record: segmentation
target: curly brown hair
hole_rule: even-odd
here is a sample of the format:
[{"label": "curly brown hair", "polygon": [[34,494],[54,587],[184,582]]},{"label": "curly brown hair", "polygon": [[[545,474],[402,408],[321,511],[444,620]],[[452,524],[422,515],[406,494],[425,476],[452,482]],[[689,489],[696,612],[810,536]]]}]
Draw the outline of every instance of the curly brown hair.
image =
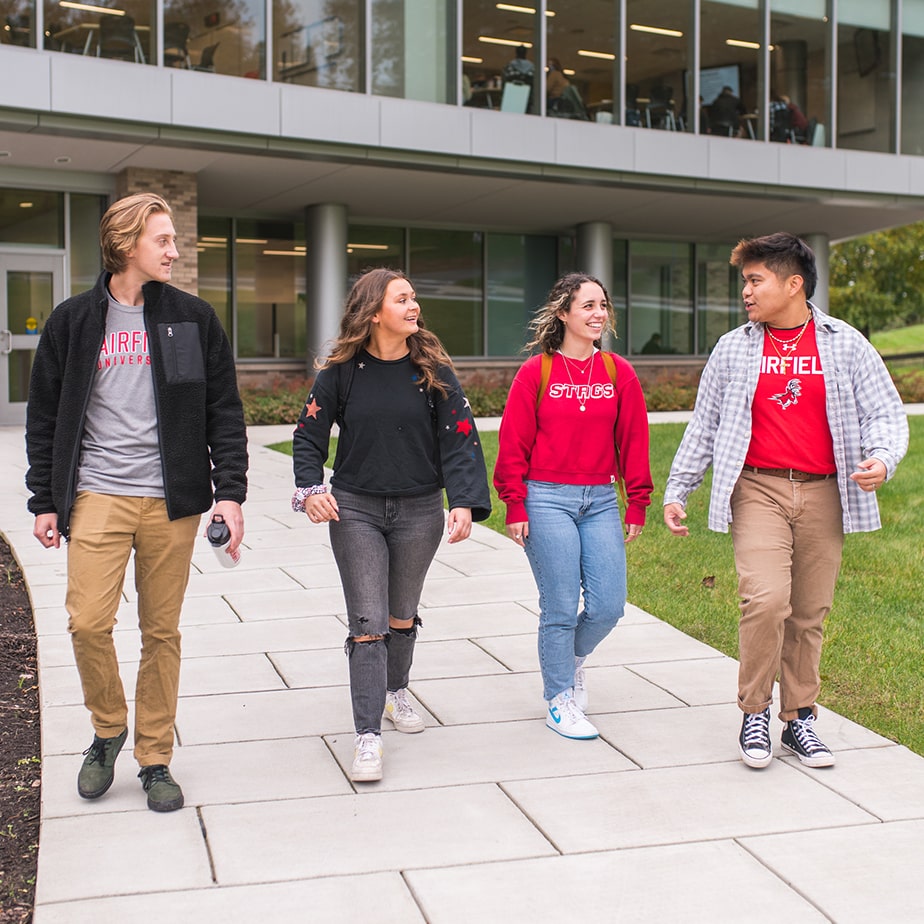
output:
[{"label": "curly brown hair", "polygon": [[[538,309],[529,326],[535,337],[523,348],[528,352],[539,348],[543,353],[552,354],[559,349],[563,341],[565,328],[564,323],[559,316],[562,312],[569,313],[575,295],[584,283],[593,283],[600,286],[604,294],[608,320],[603,332],[609,330],[616,339],[615,315],[611,299],[606,288],[600,280],[588,274],[580,273],[570,273],[559,279],[551,289],[544,305]],[[600,348],[602,338],[594,341],[595,347]]]},{"label": "curly brown hair", "polygon": [[[373,326],[372,317],[381,310],[388,284],[397,279],[411,280],[400,270],[378,267],[366,271],[355,282],[346,300],[339,333],[328,356],[315,364],[318,369],[347,362],[369,343]],[[444,397],[447,393],[446,385],[438,378],[439,366],[452,367],[451,359],[437,336],[425,328],[422,312],[418,319],[418,330],[407,338],[411,362],[418,368],[428,389],[440,392]]]}]

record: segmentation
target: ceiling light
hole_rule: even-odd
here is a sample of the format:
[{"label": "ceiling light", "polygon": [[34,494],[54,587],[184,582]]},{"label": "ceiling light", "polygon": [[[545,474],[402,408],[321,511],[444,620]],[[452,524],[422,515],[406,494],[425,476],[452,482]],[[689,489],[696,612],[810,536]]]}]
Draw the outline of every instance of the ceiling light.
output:
[{"label": "ceiling light", "polygon": [[603,59],[606,60],[615,60],[616,54],[580,49],[577,52],[578,55],[586,57]]},{"label": "ceiling light", "polygon": [[126,16],[126,10],[108,8],[94,5],[77,2],[74,0],[59,0],[59,5],[62,7],[103,14],[119,16]]},{"label": "ceiling light", "polygon": [[523,46],[529,49],[533,47],[532,43],[523,41],[498,38],[487,36],[479,36],[478,41],[485,43],[516,47]]},{"label": "ceiling light", "polygon": [[630,24],[629,29],[635,31],[648,33],[673,37],[683,37],[683,32],[676,30],[652,26],[637,24]]},{"label": "ceiling light", "polygon": [[262,251],[263,255],[275,255],[298,256],[304,256],[306,251],[292,250],[284,250],[266,249]]},{"label": "ceiling light", "polygon": [[227,243],[227,237],[210,237],[204,236],[200,238],[200,243],[204,242],[219,243]]},{"label": "ceiling light", "polygon": [[570,77],[571,76],[575,76],[576,72],[574,69],[568,68],[563,68],[563,74]]},{"label": "ceiling light", "polygon": [[726,39],[725,44],[729,46],[738,47],[757,50],[761,47],[759,43],[750,41],[731,39]]},{"label": "ceiling light", "polygon": [[462,55],[460,59],[463,63],[482,64],[484,60],[483,58],[465,55]]},{"label": "ceiling light", "polygon": [[386,251],[389,249],[389,245],[378,244],[348,243],[348,249],[366,250],[375,251]]},{"label": "ceiling light", "polygon": [[[534,15],[537,12],[535,8],[528,7],[504,3],[496,3],[495,5],[497,9],[505,11],[517,12]],[[546,10],[546,17],[553,17],[557,14],[550,10]]]},{"label": "ceiling light", "polygon": [[268,239],[258,239],[236,238],[234,243],[241,244],[245,244],[264,245],[268,244]]},{"label": "ceiling light", "polygon": [[19,203],[19,208],[33,208],[34,203],[30,201],[23,201]]},{"label": "ceiling light", "polygon": [[57,164],[62,165],[71,163],[71,157],[66,155],[59,155],[54,158],[54,163]]}]

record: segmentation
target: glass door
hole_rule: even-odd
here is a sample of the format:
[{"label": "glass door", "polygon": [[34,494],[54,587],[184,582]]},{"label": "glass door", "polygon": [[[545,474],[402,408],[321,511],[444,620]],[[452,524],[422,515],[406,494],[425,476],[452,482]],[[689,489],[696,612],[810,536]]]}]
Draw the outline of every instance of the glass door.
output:
[{"label": "glass door", "polygon": [[0,425],[22,425],[25,421],[25,412],[33,356],[43,327],[52,310],[64,298],[64,255],[60,253],[46,253],[40,254],[8,251],[0,253]]}]

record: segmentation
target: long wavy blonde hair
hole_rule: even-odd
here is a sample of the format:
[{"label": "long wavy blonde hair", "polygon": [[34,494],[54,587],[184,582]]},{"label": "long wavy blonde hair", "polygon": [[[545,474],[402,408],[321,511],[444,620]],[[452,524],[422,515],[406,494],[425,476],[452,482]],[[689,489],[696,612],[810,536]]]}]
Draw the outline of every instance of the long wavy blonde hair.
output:
[{"label": "long wavy blonde hair", "polygon": [[[381,310],[388,285],[396,279],[410,280],[402,271],[385,268],[373,268],[363,273],[354,284],[346,300],[339,333],[327,358],[316,362],[316,368],[322,369],[332,365],[348,362],[370,342],[373,325],[372,318]],[[411,361],[420,371],[426,387],[447,395],[446,385],[439,379],[438,372],[440,366],[452,367],[451,359],[437,336],[425,328],[422,312],[418,319],[418,330],[407,337],[407,342]]]},{"label": "long wavy blonde hair", "polygon": [[[593,283],[600,286],[604,294],[607,313],[607,323],[604,327],[603,335],[608,329],[616,339],[615,314],[611,300],[606,288],[598,278],[582,273],[570,273],[559,279],[552,287],[544,305],[538,309],[529,326],[534,335],[533,339],[524,347],[524,351],[533,351],[538,347],[543,353],[552,354],[560,348],[564,338],[565,326],[559,315],[570,312],[573,298],[582,285],[586,283]],[[601,339],[595,340],[594,344],[597,348],[601,348]]]}]

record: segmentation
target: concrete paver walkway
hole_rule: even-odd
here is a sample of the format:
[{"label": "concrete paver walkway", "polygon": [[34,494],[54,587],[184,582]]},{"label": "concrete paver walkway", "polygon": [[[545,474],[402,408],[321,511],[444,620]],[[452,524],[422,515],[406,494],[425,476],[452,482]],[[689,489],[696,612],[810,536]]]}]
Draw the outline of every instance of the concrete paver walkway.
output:
[{"label": "concrete paver walkway", "polygon": [[[464,544],[441,547],[424,589],[421,636],[410,687],[429,725],[421,736],[385,731],[385,778],[378,784],[351,784],[348,775],[353,739],[343,642],[346,632],[343,600],[326,530],[289,511],[291,460],[259,444],[288,437],[289,428],[251,430],[251,484],[243,559],[236,570],[222,570],[204,540],[199,540],[183,614],[184,656],[173,771],[185,790],[186,808],[164,816],[148,811],[128,746],[118,762],[114,787],[96,803],[76,796],[76,773],[92,732],[82,700],[64,614],[65,551],[44,551],[31,535],[21,428],[0,428],[0,528],[22,565],[32,596],[38,633],[43,743],[42,819],[35,924],[118,922],[413,922],[661,921],[924,922],[920,861],[924,832],[924,758],[824,709],[819,730],[838,755],[836,768],[810,771],[782,753],[762,773],[746,769],[737,756],[736,662],[634,607],[588,662],[589,711],[602,736],[595,741],[568,741],[545,729],[536,654],[536,592],[525,558],[505,538],[480,526]],[[131,576],[115,634],[128,696],[132,696],[139,643]]]}]

